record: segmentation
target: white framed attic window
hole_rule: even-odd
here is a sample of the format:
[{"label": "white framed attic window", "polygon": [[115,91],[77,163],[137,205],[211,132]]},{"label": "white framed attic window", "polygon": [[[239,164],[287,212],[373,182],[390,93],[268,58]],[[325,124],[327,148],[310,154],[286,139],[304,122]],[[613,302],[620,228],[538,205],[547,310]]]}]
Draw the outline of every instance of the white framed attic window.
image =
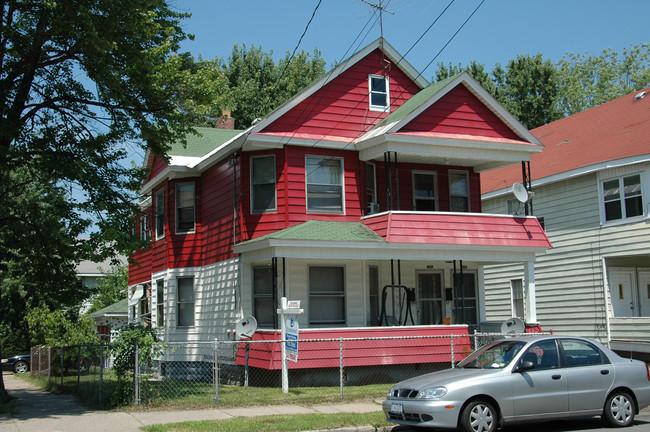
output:
[{"label": "white framed attic window", "polygon": [[369,109],[373,111],[390,112],[390,106],[389,77],[380,75],[369,75]]}]

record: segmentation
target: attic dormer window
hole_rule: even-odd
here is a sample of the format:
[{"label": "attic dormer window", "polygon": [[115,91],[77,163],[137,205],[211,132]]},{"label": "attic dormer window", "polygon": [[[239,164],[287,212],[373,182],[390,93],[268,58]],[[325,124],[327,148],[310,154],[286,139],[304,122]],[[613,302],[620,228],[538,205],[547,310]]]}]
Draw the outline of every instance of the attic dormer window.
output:
[{"label": "attic dormer window", "polygon": [[374,75],[369,75],[369,102],[371,111],[379,111],[386,112],[390,111],[389,82],[388,76]]}]

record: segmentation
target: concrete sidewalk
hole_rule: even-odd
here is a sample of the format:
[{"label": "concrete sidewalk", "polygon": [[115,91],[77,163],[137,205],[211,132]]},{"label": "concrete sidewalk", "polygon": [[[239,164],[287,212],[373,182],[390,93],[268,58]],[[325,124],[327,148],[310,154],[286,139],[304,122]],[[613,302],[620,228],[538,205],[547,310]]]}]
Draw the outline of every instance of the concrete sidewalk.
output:
[{"label": "concrete sidewalk", "polygon": [[[87,410],[81,406],[74,395],[52,395],[24,380],[17,378],[10,373],[3,373],[5,387],[14,400],[15,414],[0,414],[0,432],[42,432],[46,431],[59,432],[82,432],[95,431],[99,432],[138,431],[140,427],[156,424],[162,424],[186,421],[219,420],[237,417],[249,417],[271,415],[285,415],[321,413],[360,413],[381,411],[380,403],[348,403],[321,405],[306,407],[295,405],[269,406],[248,408],[212,409],[185,411],[125,412],[111,412]],[[364,431],[364,428],[355,428],[354,431]],[[367,431],[375,431],[370,426]]]}]

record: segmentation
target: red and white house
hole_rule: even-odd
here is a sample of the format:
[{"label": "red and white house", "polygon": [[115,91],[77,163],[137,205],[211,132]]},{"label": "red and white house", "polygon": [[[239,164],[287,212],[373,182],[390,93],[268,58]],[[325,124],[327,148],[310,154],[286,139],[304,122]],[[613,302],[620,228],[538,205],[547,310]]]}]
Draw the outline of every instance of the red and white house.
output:
[{"label": "red and white house", "polygon": [[168,163],[150,154],[145,158],[151,174],[143,186],[145,215],[140,224],[141,235],[151,237],[151,248],[135,252],[130,270],[131,319],[151,320],[167,341],[211,341],[222,338],[245,316],[254,315],[261,329],[278,329],[276,310],[280,296],[300,301],[305,313],[297,318],[301,329],[314,337],[319,331],[331,336],[384,334],[388,325],[393,334],[463,334],[486,319],[482,268],[490,264],[517,263],[525,271],[526,322],[536,323],[534,256],[552,246],[536,218],[481,213],[480,172],[529,160],[543,145],[467,73],[431,85],[386,42],[379,38],[246,131],[199,128],[203,137],[189,137],[187,147],[174,146]]}]

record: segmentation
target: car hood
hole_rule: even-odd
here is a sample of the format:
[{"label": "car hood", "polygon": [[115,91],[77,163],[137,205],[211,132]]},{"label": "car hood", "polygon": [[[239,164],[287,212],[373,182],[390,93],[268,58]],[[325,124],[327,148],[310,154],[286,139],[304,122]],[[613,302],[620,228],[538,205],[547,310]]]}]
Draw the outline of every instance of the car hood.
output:
[{"label": "car hood", "polygon": [[452,384],[457,385],[465,380],[471,380],[475,381],[483,378],[492,377],[496,374],[501,374],[505,373],[506,369],[472,369],[455,368],[443,371],[435,372],[412,378],[401,382],[393,386],[395,388],[408,388],[420,390],[437,386],[448,386]]}]

